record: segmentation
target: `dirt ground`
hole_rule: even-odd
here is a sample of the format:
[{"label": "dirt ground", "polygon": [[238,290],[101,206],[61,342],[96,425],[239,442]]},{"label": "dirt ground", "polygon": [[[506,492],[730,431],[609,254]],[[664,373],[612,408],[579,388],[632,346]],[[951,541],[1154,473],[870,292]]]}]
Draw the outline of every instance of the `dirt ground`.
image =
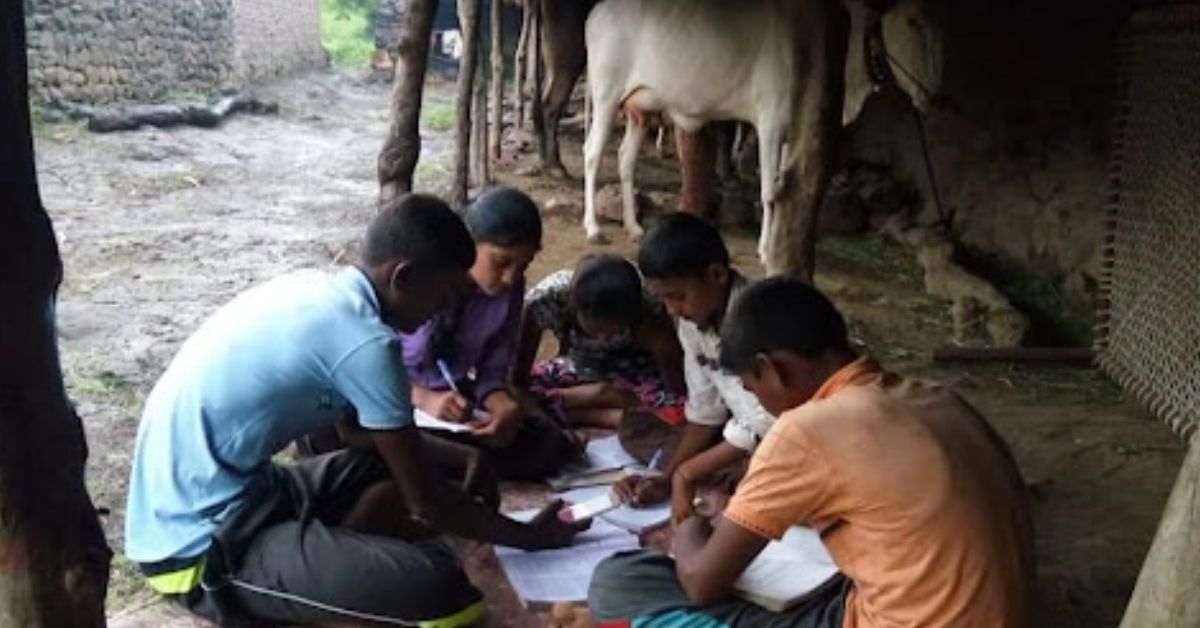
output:
[{"label": "dirt ground", "polygon": [[[205,317],[246,287],[294,268],[331,266],[352,259],[356,240],[372,214],[375,157],[386,131],[389,88],[342,70],[294,78],[262,89],[261,96],[280,101],[280,116],[233,118],[218,130],[179,129],[92,136],[75,124],[49,125],[37,130],[38,161],[43,195],[59,236],[66,268],[59,315],[65,379],[85,424],[91,447],[88,482],[113,548],[120,552],[128,468],[142,400],[177,348]],[[1113,385],[1096,372],[999,366],[946,368],[931,365],[930,352],[950,337],[947,307],[924,296],[917,267],[905,252],[875,236],[824,239],[820,248],[818,282],[850,317],[854,336],[890,369],[947,381],[978,405],[1011,445],[1030,488],[1035,509],[1039,566],[1040,626],[1113,627],[1119,619],[1182,457],[1183,447],[1167,429],[1125,400]],[[530,281],[570,264],[587,249],[578,220],[582,183],[513,175],[535,159],[525,151],[502,166],[499,178],[559,207],[548,215],[546,247],[531,270]],[[422,189],[437,191],[448,177],[450,86],[438,83],[427,89],[423,155],[417,182]],[[155,600],[120,554],[115,558],[109,606],[119,625],[158,625],[130,619]],[[543,615],[522,613],[500,580],[482,583],[498,597],[493,625],[538,626]],[[642,189],[667,194],[677,187],[673,166],[648,154],[640,167]],[[739,266],[756,274],[752,233],[728,233]],[[568,127],[563,149],[569,171],[580,173],[579,129]],[[634,249],[612,222],[605,224],[616,251],[629,255]],[[606,159],[606,183],[615,183],[615,146]],[[486,548],[476,548],[472,559],[486,563]],[[498,580],[495,570],[484,569],[484,579]]]}]

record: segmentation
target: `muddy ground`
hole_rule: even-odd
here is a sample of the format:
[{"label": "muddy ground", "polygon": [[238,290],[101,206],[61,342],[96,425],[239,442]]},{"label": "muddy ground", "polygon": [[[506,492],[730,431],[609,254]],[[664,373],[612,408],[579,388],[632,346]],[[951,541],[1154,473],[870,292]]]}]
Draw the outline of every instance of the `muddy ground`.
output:
[{"label": "muddy ground", "polygon": [[[375,157],[386,131],[388,87],[343,70],[297,77],[262,89],[260,94],[281,104],[279,116],[236,116],[218,130],[176,129],[93,136],[74,124],[49,125],[37,129],[38,164],[45,203],[54,220],[66,266],[59,316],[66,383],[84,421],[91,447],[88,481],[113,548],[120,552],[128,467],[142,399],[179,345],[207,315],[247,286],[295,268],[332,266],[353,257],[355,241],[372,214]],[[917,267],[906,253],[877,237],[825,238],[820,247],[818,282],[850,316],[853,332],[888,368],[948,381],[980,407],[1008,441],[1031,488],[1036,513],[1041,625],[1057,627],[1114,626],[1119,619],[1184,451],[1169,431],[1129,402],[1103,376],[1089,371],[1005,367],[940,368],[930,364],[930,351],[950,338],[947,307],[924,296]],[[578,225],[581,183],[513,175],[534,160],[524,151],[500,168],[499,178],[561,208],[549,213],[545,249],[531,270],[531,281],[570,263],[588,249]],[[423,155],[417,182],[424,189],[438,190],[448,178],[452,86],[434,82],[427,91]],[[123,618],[154,600],[119,554],[114,563],[109,610]],[[668,193],[675,189],[674,166],[646,155],[641,166],[643,190]],[[753,233],[729,233],[738,264],[754,273]],[[580,173],[578,129],[568,129],[564,150],[569,170]],[[539,620],[514,610],[510,599],[494,624],[535,625]],[[630,254],[633,246],[609,223],[614,250]],[[615,182],[615,147],[606,162],[607,183]]]}]

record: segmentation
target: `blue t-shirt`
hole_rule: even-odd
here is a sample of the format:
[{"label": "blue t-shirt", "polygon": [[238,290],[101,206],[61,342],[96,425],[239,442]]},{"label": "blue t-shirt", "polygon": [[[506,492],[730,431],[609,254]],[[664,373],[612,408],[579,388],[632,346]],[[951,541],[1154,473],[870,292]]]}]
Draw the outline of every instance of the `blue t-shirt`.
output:
[{"label": "blue t-shirt", "polygon": [[369,280],[359,269],[348,268],[333,276],[315,271],[288,274],[245,292],[214,314],[186,341],[148,397],[138,433],[130,481],[126,525],[126,554],[131,560],[144,563],[198,556],[208,549],[212,533],[255,482],[268,481],[272,456],[298,437],[330,425],[352,405],[362,426],[369,429],[396,429],[413,423],[410,390],[401,356],[389,343],[396,333],[380,319],[380,307]]}]

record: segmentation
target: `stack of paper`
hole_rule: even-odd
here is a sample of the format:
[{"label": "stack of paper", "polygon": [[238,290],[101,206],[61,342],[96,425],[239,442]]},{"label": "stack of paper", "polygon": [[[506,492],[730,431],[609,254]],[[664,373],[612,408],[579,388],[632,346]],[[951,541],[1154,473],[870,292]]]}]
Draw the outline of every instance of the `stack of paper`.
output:
[{"label": "stack of paper", "polygon": [[[616,552],[638,549],[638,538],[626,530],[596,519],[588,530],[578,535],[571,546],[558,549],[530,552],[496,545],[495,551],[501,565],[518,596],[526,603],[576,602],[586,600],[588,587],[592,574],[599,563]],[[528,511],[509,515],[514,519],[529,520],[537,511]]]},{"label": "stack of paper", "polygon": [[[669,522],[671,512],[669,501],[661,504],[645,507],[635,507],[628,505],[623,505],[600,515],[600,519],[631,532],[638,534],[664,526]],[[568,503],[578,503],[588,501],[603,495],[611,490],[611,486],[595,486],[570,490],[557,495]]]},{"label": "stack of paper", "polygon": [[772,611],[780,612],[798,604],[819,590],[839,572],[816,531],[803,527],[793,527],[778,541],[770,542],[735,582],[734,589],[740,597]]}]

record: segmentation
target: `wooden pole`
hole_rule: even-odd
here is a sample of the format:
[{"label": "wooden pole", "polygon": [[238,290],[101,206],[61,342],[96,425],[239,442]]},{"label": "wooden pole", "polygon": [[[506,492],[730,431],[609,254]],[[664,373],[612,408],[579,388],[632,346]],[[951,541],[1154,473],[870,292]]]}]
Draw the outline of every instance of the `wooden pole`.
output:
[{"label": "wooden pole", "polygon": [[1095,357],[1095,352],[1088,348],[1052,347],[979,348],[971,347],[942,346],[933,351],[932,358],[935,363],[980,363],[1011,362],[1031,364],[1068,366],[1086,368],[1092,367]]},{"label": "wooden pole", "polygon": [[430,39],[439,0],[410,0],[398,48],[398,56],[395,68],[392,99],[392,119],[388,135],[377,161],[377,174],[380,186],[380,203],[385,202],[399,194],[412,191],[413,186],[413,174],[419,158],[421,143],[419,131],[420,116],[428,61]]},{"label": "wooden pole", "polygon": [[811,49],[797,51],[806,58],[795,66],[812,73],[801,87],[790,137],[797,138],[789,143],[781,164],[781,185],[776,194],[776,228],[767,244],[765,265],[768,275],[783,274],[811,283],[814,271],[817,215],[837,154],[844,94],[844,68],[849,36],[849,19],[839,0],[817,0],[806,5],[797,41],[813,42]]},{"label": "wooden pole", "polygon": [[1121,628],[1175,628],[1200,626],[1200,597],[1196,590],[1197,565],[1200,565],[1200,527],[1197,523],[1197,514],[1200,510],[1200,449],[1193,440],[1167,503],[1153,542],[1145,560],[1121,624]]},{"label": "wooden pole", "polygon": [[526,126],[525,111],[526,97],[525,93],[526,61],[530,45],[533,13],[528,5],[537,0],[526,0],[521,3],[522,13],[522,26],[514,57],[514,70],[513,99],[515,106],[513,119],[515,128],[524,130]]},{"label": "wooden pole", "polygon": [[474,86],[472,114],[471,120],[472,134],[470,153],[471,158],[470,167],[472,184],[478,188],[486,187],[490,182],[488,141],[488,91],[483,80],[483,59],[481,54],[477,70],[479,77]]},{"label": "wooden pole", "polygon": [[468,188],[471,136],[472,135],[471,112],[473,107],[474,83],[479,58],[478,49],[480,29],[479,18],[482,0],[458,0],[457,4],[463,42],[463,52],[459,65],[459,73],[457,82],[455,162],[449,200],[452,206],[460,207],[466,204]]},{"label": "wooden pole", "polygon": [[540,139],[542,132],[542,98],[544,87],[544,66],[542,49],[544,45],[543,22],[541,0],[529,0],[529,7],[533,12],[531,38],[531,45],[528,58],[527,79],[531,81],[530,86],[530,101],[529,116],[535,132]]},{"label": "wooden pole", "polygon": [[503,115],[504,58],[503,49],[503,0],[490,0],[491,6],[490,42],[491,48],[490,60],[491,70],[490,96],[491,104],[491,112],[488,139],[490,158],[497,161],[501,158]]},{"label": "wooden pole", "polygon": [[84,482],[84,471],[88,450],[82,425],[66,397],[59,360],[55,322],[56,295],[63,271],[52,226],[38,193],[29,111],[24,2],[7,2],[0,5],[0,135],[4,139],[0,157],[0,293],[0,477],[0,625],[45,628],[62,626],[97,627],[105,625],[104,606],[111,553]]}]

